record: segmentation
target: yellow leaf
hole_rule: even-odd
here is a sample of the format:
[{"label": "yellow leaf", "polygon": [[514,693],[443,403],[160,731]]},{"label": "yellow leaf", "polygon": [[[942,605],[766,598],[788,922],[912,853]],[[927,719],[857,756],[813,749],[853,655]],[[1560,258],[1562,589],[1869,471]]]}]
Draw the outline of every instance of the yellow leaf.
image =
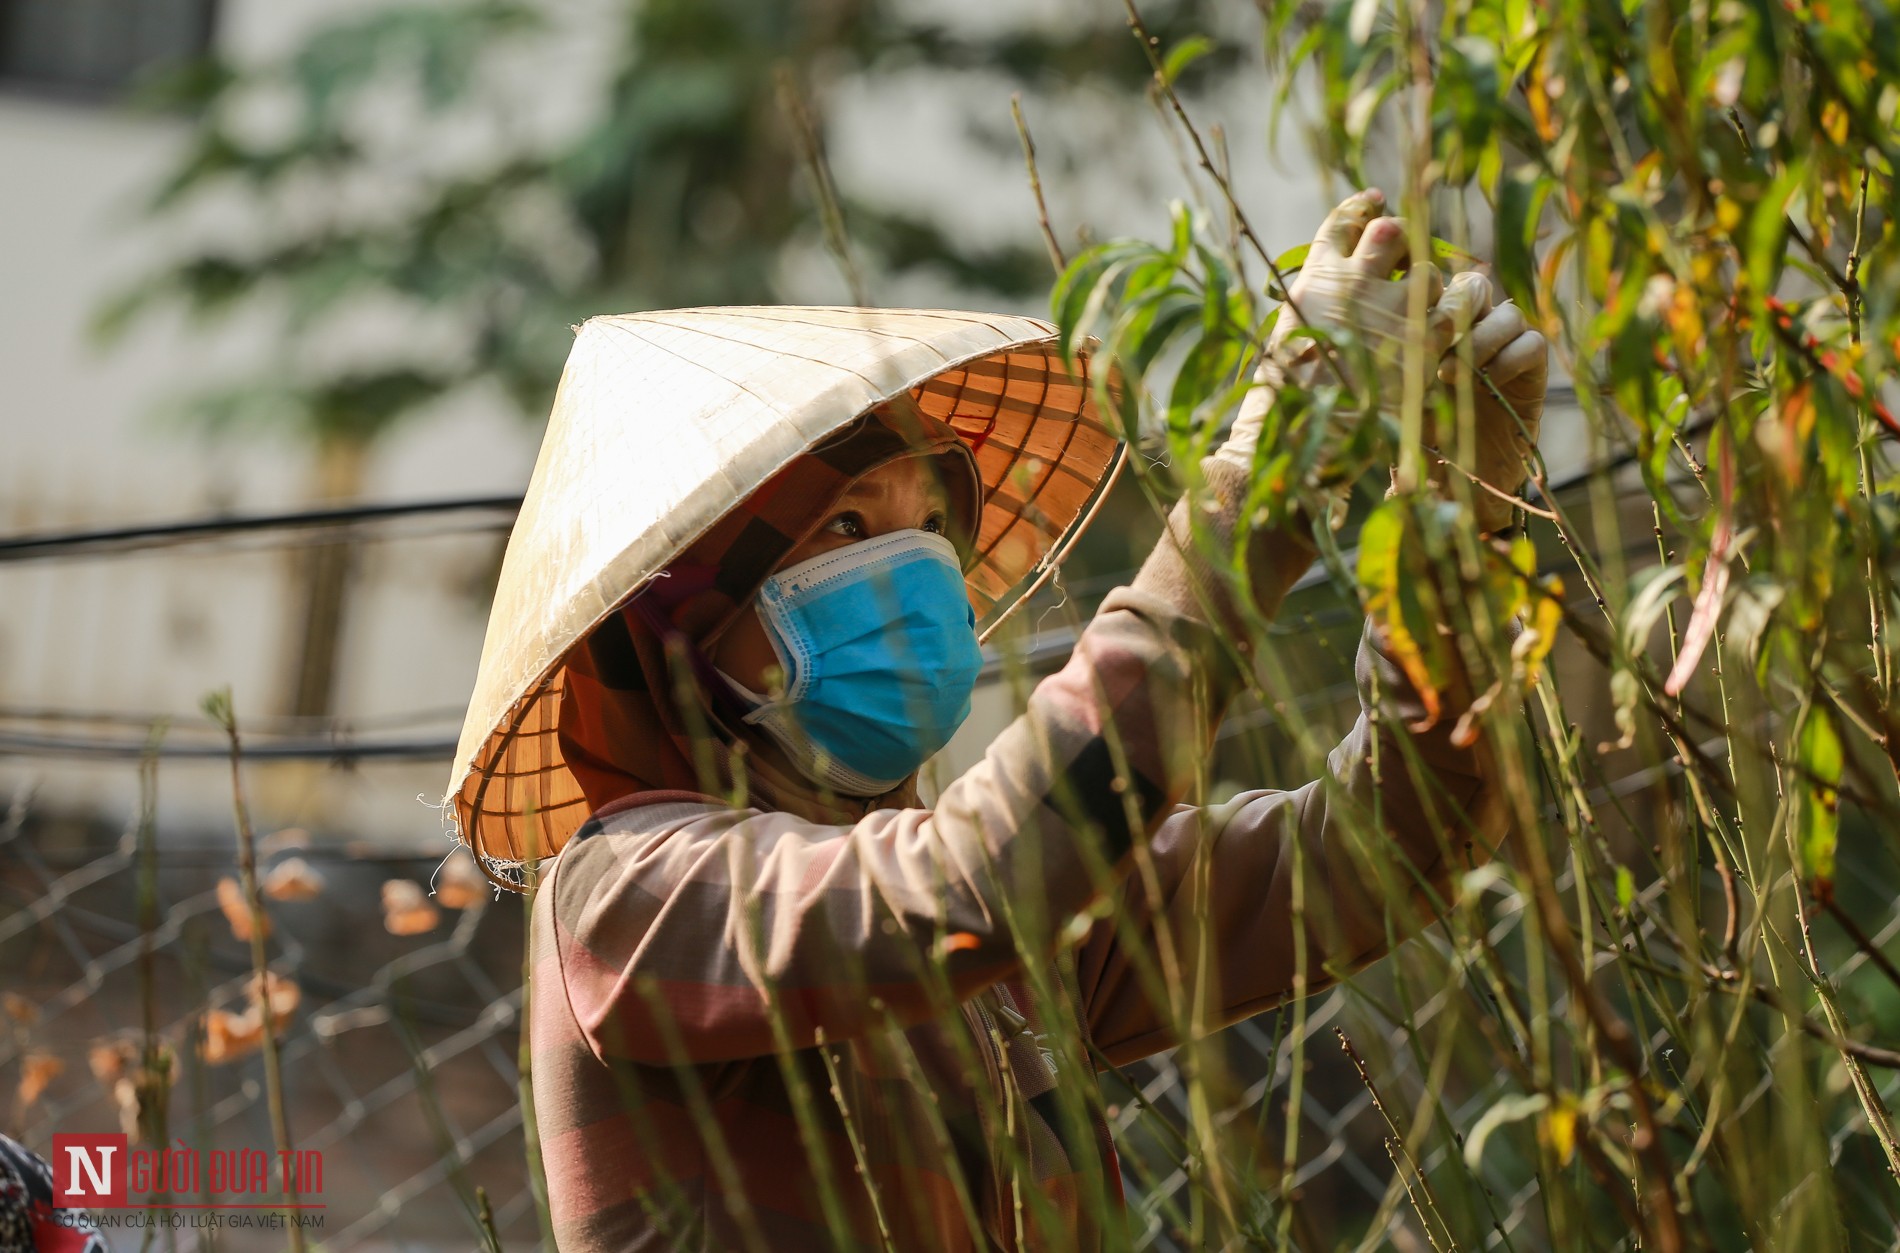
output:
[{"label": "yellow leaf", "polygon": [[1823,107],[1820,120],[1822,130],[1832,142],[1838,145],[1846,142],[1849,128],[1849,118],[1847,112],[1838,101],[1830,100]]},{"label": "yellow leaf", "polygon": [[1526,683],[1535,682],[1542,664],[1552,648],[1561,625],[1564,588],[1560,579],[1553,577],[1543,583],[1543,594],[1535,597],[1530,606],[1530,620],[1512,649],[1514,659],[1523,664]]},{"label": "yellow leaf", "polygon": [[1579,1109],[1575,1101],[1568,1097],[1563,1097],[1546,1111],[1540,1122],[1540,1136],[1558,1157],[1561,1164],[1568,1164],[1574,1155],[1575,1150]]},{"label": "yellow leaf", "polygon": [[1388,500],[1375,509],[1361,528],[1357,577],[1365,594],[1365,608],[1382,632],[1386,652],[1396,661],[1415,690],[1425,710],[1420,729],[1436,724],[1441,708],[1439,695],[1421,646],[1405,624],[1400,590],[1403,573],[1404,518],[1400,501]]}]

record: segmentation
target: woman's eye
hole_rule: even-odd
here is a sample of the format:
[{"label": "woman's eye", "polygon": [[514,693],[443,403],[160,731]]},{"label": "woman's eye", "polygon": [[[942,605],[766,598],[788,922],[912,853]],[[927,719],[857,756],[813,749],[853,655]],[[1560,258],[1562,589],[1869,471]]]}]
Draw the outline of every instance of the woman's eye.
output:
[{"label": "woman's eye", "polygon": [[845,513],[831,520],[827,525],[826,529],[831,532],[848,538],[859,539],[864,536],[864,527],[861,517],[854,513]]},{"label": "woman's eye", "polygon": [[924,522],[922,529],[928,533],[940,535],[945,534],[946,524],[944,516],[940,514],[934,514]]}]

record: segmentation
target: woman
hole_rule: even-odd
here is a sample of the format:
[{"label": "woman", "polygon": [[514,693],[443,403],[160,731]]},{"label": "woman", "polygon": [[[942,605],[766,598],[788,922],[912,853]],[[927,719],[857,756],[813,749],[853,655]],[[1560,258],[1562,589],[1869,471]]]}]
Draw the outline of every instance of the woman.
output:
[{"label": "woman", "polygon": [[[1024,712],[929,811],[918,806],[914,773],[965,717],[979,660],[965,584],[986,509],[980,439],[904,404],[884,404],[769,479],[562,657],[558,727],[518,714],[548,693],[548,680],[518,699],[508,744],[549,741],[593,812],[542,879],[533,920],[533,1088],[556,1236],[562,1249],[1099,1248],[1118,1244],[1119,1171],[1092,1075],[1308,992],[1384,950],[1392,889],[1420,899],[1504,835],[1481,749],[1452,744],[1458,701],[1425,732],[1421,704],[1369,628],[1357,660],[1362,716],[1330,758],[1332,779],[1198,809],[1182,804],[1227,703],[1244,683],[1240,600],[1187,540],[1188,502],[1130,586],[1109,594],[1063,669],[1037,686]],[[1218,538],[1236,534],[1255,442],[1279,372],[1321,370],[1311,339],[1288,337],[1295,318],[1375,340],[1404,326],[1404,232],[1373,192],[1352,197],[1321,227],[1257,390],[1205,471],[1204,517]],[[1520,430],[1534,437],[1545,372],[1543,340],[1467,275],[1440,291],[1434,274],[1426,340],[1441,353],[1461,331],[1517,413],[1479,406],[1478,473],[1505,488],[1521,479]],[[1299,527],[1251,536],[1244,599],[1269,616],[1315,555]],[[482,818],[481,787],[546,765],[484,752],[453,798],[466,823]],[[1369,872],[1353,832],[1373,814],[1410,863]],[[1480,526],[1508,523],[1509,505],[1481,495]],[[1294,936],[1293,881],[1303,865],[1305,935]]]}]

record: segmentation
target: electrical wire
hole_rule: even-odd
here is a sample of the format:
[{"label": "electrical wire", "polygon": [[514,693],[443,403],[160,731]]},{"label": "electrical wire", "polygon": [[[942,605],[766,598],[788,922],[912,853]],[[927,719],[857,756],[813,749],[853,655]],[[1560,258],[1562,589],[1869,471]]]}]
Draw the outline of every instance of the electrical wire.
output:
[{"label": "electrical wire", "polygon": [[[244,740],[241,755],[247,760],[325,760],[345,764],[357,762],[448,758],[458,745],[456,737],[360,741],[345,739],[289,738],[278,740]],[[225,760],[230,754],[228,743],[161,743],[155,750],[145,738],[106,739],[27,735],[0,731],[0,756],[53,757],[77,760],[138,760],[150,755],[165,759]]]},{"label": "electrical wire", "polygon": [[509,530],[523,500],[521,495],[454,498],[444,500],[312,509],[272,514],[237,515],[137,526],[26,534],[0,539],[0,564],[84,556],[111,556],[204,543],[239,535],[278,531],[302,531],[350,528],[395,520],[453,514],[502,514],[506,516],[476,523],[460,529]]},{"label": "electrical wire", "polygon": [[[521,496],[466,498],[207,519],[141,527],[18,536],[0,540],[0,563],[64,556],[111,555],[206,541],[242,533],[330,528],[449,513],[507,512],[507,519],[487,524],[501,529],[512,524]],[[450,736],[362,740],[334,723],[328,735],[287,733],[292,720],[284,719],[285,732],[247,741],[243,755],[254,760],[324,760],[337,762],[418,760],[448,756],[458,746]],[[146,738],[99,739],[0,731],[0,755],[133,761],[153,752],[161,758],[222,759],[230,751],[224,742],[160,744],[155,751]],[[1076,631],[1067,627],[1039,632],[1007,654],[987,646],[980,680],[994,681],[1011,668],[1048,666],[1068,654],[1075,643]],[[147,727],[161,719],[126,713],[0,709],[0,720],[57,721]],[[1631,448],[1532,492],[1536,500],[1551,497],[1634,464],[1640,454]],[[1330,581],[1331,574],[1324,567],[1314,567],[1289,590],[1296,593]],[[419,713],[390,715],[372,720],[385,727],[434,720]],[[1092,577],[1087,585],[1118,585],[1133,574],[1133,569]],[[1704,422],[1682,432],[1685,438],[1698,433]],[[1357,549],[1346,549],[1343,555],[1350,564]]]}]

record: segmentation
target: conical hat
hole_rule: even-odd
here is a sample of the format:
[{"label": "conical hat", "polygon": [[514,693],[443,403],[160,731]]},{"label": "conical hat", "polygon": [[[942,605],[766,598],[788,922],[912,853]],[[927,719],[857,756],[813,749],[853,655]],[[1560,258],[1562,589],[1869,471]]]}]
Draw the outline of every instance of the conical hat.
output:
[{"label": "conical hat", "polygon": [[875,406],[907,394],[928,415],[949,424],[971,445],[986,492],[967,582],[973,605],[992,627],[1062,558],[1120,463],[1120,444],[1098,415],[1083,353],[1079,379],[1063,363],[1053,326],[1035,319],[962,312],[776,306],[678,310],[594,318],[580,328],[559,387],[541,450],[504,558],[478,671],[445,803],[459,834],[494,869],[555,853],[587,817],[587,803],[562,758],[557,732],[566,654],[733,507],[795,459]]}]

